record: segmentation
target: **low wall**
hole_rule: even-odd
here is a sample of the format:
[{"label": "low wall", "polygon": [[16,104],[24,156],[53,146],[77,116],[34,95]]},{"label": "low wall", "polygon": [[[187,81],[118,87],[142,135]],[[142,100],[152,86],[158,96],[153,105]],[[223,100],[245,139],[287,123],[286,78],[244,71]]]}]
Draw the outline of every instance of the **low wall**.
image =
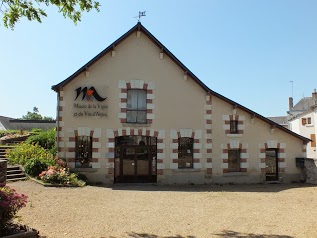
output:
[{"label": "low wall", "polygon": [[10,120],[10,129],[15,130],[28,130],[30,131],[35,128],[45,130],[51,129],[55,127],[56,127],[56,121],[38,120],[19,120],[15,119],[17,120]]},{"label": "low wall", "polygon": [[317,160],[315,159],[307,159],[309,158],[305,159],[305,166],[304,170],[305,170],[306,183],[311,184],[317,184]]},{"label": "low wall", "polygon": [[0,159],[0,185],[3,184],[5,185],[6,183],[7,166],[7,160],[4,160]]}]

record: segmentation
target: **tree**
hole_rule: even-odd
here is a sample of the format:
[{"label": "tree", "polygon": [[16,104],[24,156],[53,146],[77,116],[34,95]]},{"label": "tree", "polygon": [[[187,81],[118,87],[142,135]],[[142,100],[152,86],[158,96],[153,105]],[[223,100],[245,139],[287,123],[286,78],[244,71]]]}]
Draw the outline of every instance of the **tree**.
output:
[{"label": "tree", "polygon": [[55,120],[51,117],[44,116],[44,118],[40,113],[39,115],[39,111],[37,107],[33,107],[33,112],[28,111],[27,114],[22,116],[22,119],[25,120]]},{"label": "tree", "polygon": [[3,15],[3,23],[6,28],[14,29],[16,23],[18,22],[20,18],[27,18],[30,22],[35,20],[41,23],[43,17],[47,17],[46,11],[42,9],[41,6],[49,6],[53,5],[57,7],[60,13],[62,13],[64,17],[72,20],[75,24],[79,21],[81,21],[81,12],[88,12],[93,9],[99,12],[100,3],[98,1],[90,0],[0,0],[0,11]]}]

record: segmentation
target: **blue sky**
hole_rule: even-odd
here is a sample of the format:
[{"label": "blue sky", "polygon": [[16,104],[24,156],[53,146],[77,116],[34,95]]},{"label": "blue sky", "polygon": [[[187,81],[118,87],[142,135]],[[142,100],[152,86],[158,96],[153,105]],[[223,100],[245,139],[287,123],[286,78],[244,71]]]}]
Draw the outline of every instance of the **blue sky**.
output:
[{"label": "blue sky", "polygon": [[294,89],[294,103],[304,96],[311,96],[313,89],[317,87],[317,1],[313,0],[238,0],[207,0],[203,1],[181,0],[162,0],[158,1],[138,0],[115,0],[111,1],[99,1],[102,5],[100,13],[94,11],[83,15],[82,21],[75,26],[71,21],[58,14],[55,7],[47,8],[48,17],[44,19],[42,24],[21,20],[12,31],[0,25],[0,65],[1,99],[0,115],[16,118],[20,118],[36,106],[42,115],[56,117],[56,94],[50,87],[60,82],[72,74],[137,23],[136,17],[139,11],[146,11],[147,16],[141,19],[142,24],[202,81],[213,90],[265,116],[275,116],[284,115],[288,109],[288,99],[292,94],[292,80]]}]

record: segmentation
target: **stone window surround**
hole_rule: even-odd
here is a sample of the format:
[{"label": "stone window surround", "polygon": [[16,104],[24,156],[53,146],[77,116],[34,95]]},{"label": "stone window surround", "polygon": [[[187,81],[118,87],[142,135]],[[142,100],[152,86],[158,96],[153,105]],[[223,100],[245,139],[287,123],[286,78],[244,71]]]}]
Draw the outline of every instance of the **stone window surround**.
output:
[{"label": "stone window surround", "polygon": [[[240,115],[236,114],[233,114],[229,115],[223,115],[223,122],[224,120],[223,129],[225,130],[225,134],[229,137],[241,137],[244,133],[245,127],[244,123],[245,119],[245,116]],[[238,125],[238,133],[232,134],[230,132],[230,121],[233,121],[231,120],[236,120]]]},{"label": "stone window surround", "polygon": [[268,141],[262,144],[259,144],[259,151],[260,149],[259,158],[259,168],[261,169],[261,173],[264,174],[266,173],[266,149],[278,149],[278,173],[280,174],[285,173],[285,169],[287,168],[286,159],[286,155],[285,151],[286,147],[286,143],[280,143],[276,140],[266,140]]},{"label": "stone window surround", "polygon": [[[185,128],[183,129],[178,129],[180,130],[172,129],[170,131],[170,137],[172,141],[171,140],[170,149],[170,157],[171,161],[170,165],[170,169],[175,170],[183,170],[190,171],[196,169],[202,169],[203,167],[208,168],[208,165],[202,163],[202,154],[203,146],[201,142],[202,142],[202,132],[201,130],[197,130],[193,131],[192,129]],[[186,137],[193,138],[194,142],[193,147],[193,168],[189,168],[185,169],[181,168],[182,169],[178,168],[178,144],[179,140],[178,139],[184,137]]]},{"label": "stone window surround", "polygon": [[101,136],[101,128],[96,128],[92,129],[87,127],[78,127],[77,129],[69,128],[67,129],[67,133],[68,137],[66,139],[65,145],[66,151],[65,156],[67,160],[70,167],[76,169],[84,169],[82,168],[75,168],[75,164],[76,148],[75,149],[76,144],[75,139],[76,141],[76,136],[91,136],[92,138],[92,158],[91,165],[92,163],[92,168],[83,168],[88,171],[90,170],[88,169],[99,169],[100,167],[100,163],[99,159],[101,159],[101,154],[99,150],[101,148],[101,144],[100,140]]},{"label": "stone window surround", "polygon": [[[129,89],[141,89],[146,90],[147,94],[147,116],[146,114],[147,119],[146,124],[152,124],[154,119],[155,119],[155,115],[154,111],[155,107],[154,103],[155,97],[154,91],[155,87],[155,83],[151,82],[145,83],[144,80],[130,80],[128,83],[124,80],[119,80],[118,83],[118,88],[120,89],[119,98],[120,98],[119,107],[120,112],[118,114],[118,119],[119,117],[121,123],[126,124],[127,110],[127,93]],[[138,123],[140,125],[144,125],[139,123]],[[132,124],[134,123],[130,123],[128,124]]]},{"label": "stone window surround", "polygon": [[[230,142],[226,144],[221,144],[222,153],[221,156],[222,162],[221,167],[223,170],[223,174],[229,174],[233,173],[234,174],[242,172],[243,173],[247,173],[247,170],[249,166],[248,159],[249,159],[248,148],[248,144],[244,144],[239,142],[239,140],[230,140]],[[238,172],[229,172],[228,167],[228,151],[231,149],[239,149],[240,151],[240,171]]]}]

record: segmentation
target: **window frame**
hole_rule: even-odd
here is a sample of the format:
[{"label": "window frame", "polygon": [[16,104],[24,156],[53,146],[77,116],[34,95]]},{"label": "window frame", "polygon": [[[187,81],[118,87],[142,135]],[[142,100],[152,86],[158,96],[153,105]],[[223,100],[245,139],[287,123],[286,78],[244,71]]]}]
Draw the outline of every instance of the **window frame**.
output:
[{"label": "window frame", "polygon": [[312,124],[311,121],[311,117],[307,117],[307,125],[311,125]]},{"label": "window frame", "polygon": [[[190,137],[179,137],[178,140],[178,161],[177,159],[178,165],[178,169],[189,169],[194,168],[194,139]],[[189,159],[189,166],[187,166],[187,161],[188,157],[192,157],[190,158]],[[181,140],[186,140],[191,143],[187,143]],[[184,159],[185,161],[185,166],[182,166],[183,163],[184,165]],[[185,149],[186,151],[187,152],[183,153]],[[189,146],[187,145],[185,144],[189,144]],[[187,151],[190,150],[190,152]],[[186,148],[181,148],[184,147]]]},{"label": "window frame", "polygon": [[[127,123],[140,124],[146,124],[147,122],[147,90],[141,89],[128,89],[127,92],[127,99],[126,116],[126,121]],[[136,109],[131,109],[128,107],[129,103],[129,93],[133,92],[131,91],[138,92],[144,92],[145,94],[144,102],[143,102],[145,105],[145,109],[139,109],[139,94],[137,94],[137,104]],[[138,118],[138,113],[141,112],[145,112],[145,118],[143,121],[139,121]],[[130,118],[129,116],[129,112],[136,112],[137,114],[136,119],[135,121],[131,120],[132,116]],[[132,101],[130,104],[132,105]],[[134,107],[132,106],[131,106],[132,108]]]},{"label": "window frame", "polygon": [[[228,152],[228,171],[231,172],[240,172],[241,168],[241,150],[239,149],[229,149]],[[230,166],[232,161],[232,159],[230,155],[233,152],[237,153],[234,155],[238,157],[234,159],[237,159],[238,160],[237,162],[237,166]]]},{"label": "window frame", "polygon": [[238,120],[231,119],[230,122],[230,134],[238,134],[239,130],[238,132]]},{"label": "window frame", "polygon": [[312,125],[312,121],[311,117],[302,117],[301,120],[303,126],[310,125]]},{"label": "window frame", "polygon": [[[93,140],[92,136],[76,136],[75,139],[75,168],[92,168],[91,161],[92,163],[92,151],[93,153],[92,146]],[[84,148],[82,149],[83,151],[80,150],[80,147],[85,147],[83,146],[87,147],[88,145],[88,148]],[[87,153],[87,156],[82,156],[83,153]],[[84,137],[87,138],[87,141],[83,141]]]}]

